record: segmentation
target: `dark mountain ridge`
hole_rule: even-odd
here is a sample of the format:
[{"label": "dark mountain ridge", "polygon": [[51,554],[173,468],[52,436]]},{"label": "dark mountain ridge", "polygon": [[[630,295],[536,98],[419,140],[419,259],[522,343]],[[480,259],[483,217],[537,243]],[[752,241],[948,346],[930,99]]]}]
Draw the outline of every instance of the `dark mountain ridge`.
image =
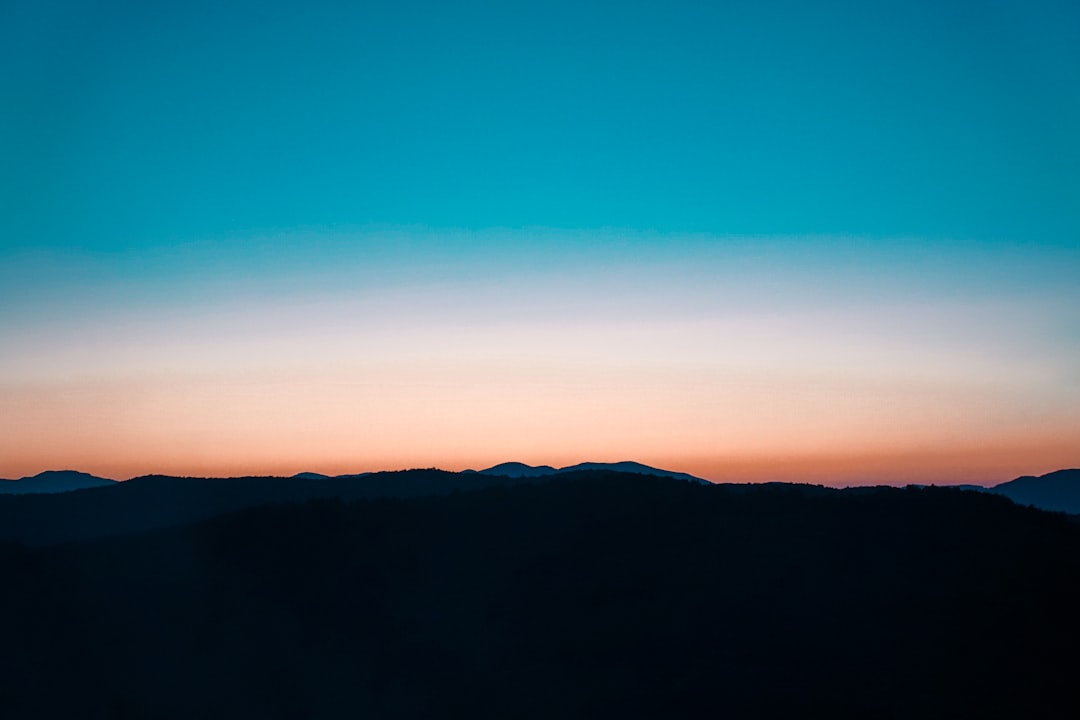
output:
[{"label": "dark mountain ridge", "polygon": [[990,492],[1002,495],[1021,505],[1030,505],[1044,509],[1080,515],[1080,469],[1064,469],[1039,476],[1025,476],[991,487]]},{"label": "dark mountain ridge", "polygon": [[[1017,505],[1000,496],[942,488],[865,488],[842,490],[793,485],[699,485],[653,476],[593,470],[568,473],[537,482],[502,482],[474,491],[406,498],[289,501],[238,510],[183,526],[43,548],[0,543],[0,568],[8,587],[0,597],[0,716],[7,718],[399,718],[791,718],[1070,717],[1075,708],[1076,645],[1080,640],[1080,530],[1061,516]],[[426,470],[394,478],[401,485],[449,480]]]},{"label": "dark mountain ridge", "polygon": [[[657,468],[633,461],[625,461],[609,463],[586,462],[560,468],[548,465],[532,466],[521,462],[509,461],[478,471],[469,469],[462,472],[466,474],[479,474],[517,478],[534,478],[581,470],[610,470],[654,475],[681,479],[694,482],[709,482],[689,474]],[[331,476],[315,472],[302,472],[292,476],[296,478],[316,479],[361,477],[372,473],[351,474]]]},{"label": "dark mountain ridge", "polygon": [[708,483],[708,481],[686,473],[672,471],[660,469],[632,461],[623,461],[612,463],[585,462],[570,466],[558,468],[546,465],[538,466],[532,466],[518,462],[507,462],[476,472],[489,475],[498,475],[510,477],[542,477],[584,470],[606,470],[673,478],[698,483]]},{"label": "dark mountain ridge", "polygon": [[505,462],[480,471],[476,471],[466,470],[467,473],[474,472],[487,475],[494,475],[510,477],[541,477],[555,474],[560,471],[550,465],[532,466],[519,462]]},{"label": "dark mountain ridge", "polygon": [[[68,487],[73,483],[84,485],[75,492],[59,489],[0,493],[0,538],[42,546],[46,545],[176,526],[247,507],[276,502],[299,502],[323,498],[350,500],[381,497],[416,497],[474,490],[494,486],[565,479],[582,472],[597,471],[663,477],[707,485],[711,484],[684,473],[660,470],[632,462],[606,464],[590,462],[564,468],[507,463],[478,472],[453,473],[434,469],[380,472],[332,477],[306,472],[293,477],[190,478],[147,476],[116,482],[73,471],[49,472],[10,483],[15,486],[55,488]],[[1080,470],[1064,470],[1038,478],[1025,477],[982,491],[1003,495],[1020,504],[1055,511],[1080,513]],[[827,487],[775,483],[805,494],[835,492]],[[734,492],[744,492],[758,486],[751,484],[722,484]],[[873,489],[853,489],[849,492],[873,492]]]},{"label": "dark mountain ridge", "polygon": [[322,479],[267,477],[209,478],[159,476],[144,476],[108,486],[82,490],[76,493],[0,496],[0,540],[11,540],[34,545],[47,545],[159,529],[193,522],[231,511],[270,503],[291,502],[333,498],[347,500],[381,497],[411,497],[446,494],[523,481],[511,478],[461,474],[432,469],[387,472]]},{"label": "dark mountain ridge", "polygon": [[45,471],[36,475],[24,477],[17,480],[0,480],[0,494],[59,493],[98,487],[106,487],[114,485],[116,481],[91,475],[86,473],[72,470],[62,470],[58,471]]}]

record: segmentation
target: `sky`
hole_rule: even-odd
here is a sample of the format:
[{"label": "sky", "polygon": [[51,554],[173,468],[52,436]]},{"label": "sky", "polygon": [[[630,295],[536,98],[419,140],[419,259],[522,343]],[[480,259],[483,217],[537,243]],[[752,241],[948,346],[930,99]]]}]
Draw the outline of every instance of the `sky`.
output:
[{"label": "sky", "polygon": [[1072,2],[830,2],[256,3],[16,2],[0,12],[0,478],[68,467],[120,479],[148,473],[200,475],[340,473],[412,467],[479,468],[510,460],[554,465],[631,459],[720,481],[798,480],[830,484],[996,482],[1080,464],[1080,6]]}]

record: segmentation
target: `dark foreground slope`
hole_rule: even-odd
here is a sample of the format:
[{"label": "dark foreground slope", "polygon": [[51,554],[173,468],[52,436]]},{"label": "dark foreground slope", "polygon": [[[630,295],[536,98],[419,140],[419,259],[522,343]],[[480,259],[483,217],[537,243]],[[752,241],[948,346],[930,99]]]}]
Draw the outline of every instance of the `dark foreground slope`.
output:
[{"label": "dark foreground slope", "polygon": [[807,492],[790,486],[712,487],[625,474],[585,472],[538,484],[410,500],[319,501],[254,508],[182,528],[50,548],[0,547],[0,569],[8,590],[0,596],[0,716],[7,718],[340,718],[973,717],[1071,717],[1078,703],[1076,646],[1080,638],[1080,531],[1061,517],[1016,505],[998,496],[934,488]]}]

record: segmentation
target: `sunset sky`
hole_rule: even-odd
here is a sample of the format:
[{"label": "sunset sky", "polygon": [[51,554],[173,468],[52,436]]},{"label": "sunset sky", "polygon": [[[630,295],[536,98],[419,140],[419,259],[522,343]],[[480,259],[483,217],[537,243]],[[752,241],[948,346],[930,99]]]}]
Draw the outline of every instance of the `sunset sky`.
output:
[{"label": "sunset sky", "polygon": [[478,468],[509,460],[554,465],[631,459],[720,481],[799,480],[828,483],[993,482],[1080,465],[1080,10],[1076,2],[565,3],[257,3],[15,2],[0,16],[0,478],[68,467],[120,479],[153,472],[200,475],[339,473],[411,467]]}]

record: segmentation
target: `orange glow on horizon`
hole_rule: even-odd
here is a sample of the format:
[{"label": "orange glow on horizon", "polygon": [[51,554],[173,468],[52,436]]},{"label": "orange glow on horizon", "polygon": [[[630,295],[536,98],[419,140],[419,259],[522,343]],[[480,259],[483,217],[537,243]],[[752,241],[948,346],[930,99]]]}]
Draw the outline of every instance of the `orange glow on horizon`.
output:
[{"label": "orange glow on horizon", "polygon": [[[723,405],[700,388],[668,384],[627,395],[619,384],[515,385],[446,382],[422,385],[420,393],[390,376],[381,384],[348,385],[342,378],[302,381],[295,378],[229,380],[203,378],[161,383],[92,382],[23,389],[9,395],[8,406],[20,420],[0,437],[1,476],[16,478],[49,469],[75,469],[117,479],[149,474],[202,476],[287,475],[309,470],[331,475],[404,468],[479,469],[507,461],[564,466],[586,461],[607,462],[630,460],[723,482],[795,481],[826,484],[997,483],[1016,477],[1080,465],[1073,427],[1056,427],[1052,422],[967,430],[948,423],[921,423],[917,412],[926,401],[918,397],[905,421],[898,398],[884,404],[888,415],[872,412],[872,403],[836,403],[831,397],[837,390],[806,395],[796,409],[734,394]],[[829,408],[833,415],[806,422]]]},{"label": "orange glow on horizon", "polygon": [[[576,237],[530,239],[532,265],[489,254],[490,247],[515,248],[522,238],[500,236],[463,247],[429,233],[418,255],[400,250],[409,244],[356,242],[356,247],[387,247],[394,258],[379,264],[362,254],[294,276],[284,272],[234,286],[234,273],[190,276],[177,300],[146,281],[146,295],[93,285],[54,307],[27,306],[0,352],[0,476],[15,477],[66,467],[120,479],[143,474],[204,475],[342,473],[413,467],[480,468],[509,460],[554,465],[631,460],[723,481],[789,480],[838,484],[930,482],[990,483],[1080,464],[1080,392],[1075,360],[1075,283],[1045,286],[1041,264],[1037,293],[984,283],[976,272],[982,252],[958,252],[946,266],[929,245],[916,259],[845,241],[798,259],[797,245],[685,238],[672,254],[668,239],[644,238],[610,245]],[[553,241],[565,254],[558,263],[539,263]],[[1008,253],[982,268],[1017,266]],[[644,249],[632,263],[625,256],[636,244]]]}]

